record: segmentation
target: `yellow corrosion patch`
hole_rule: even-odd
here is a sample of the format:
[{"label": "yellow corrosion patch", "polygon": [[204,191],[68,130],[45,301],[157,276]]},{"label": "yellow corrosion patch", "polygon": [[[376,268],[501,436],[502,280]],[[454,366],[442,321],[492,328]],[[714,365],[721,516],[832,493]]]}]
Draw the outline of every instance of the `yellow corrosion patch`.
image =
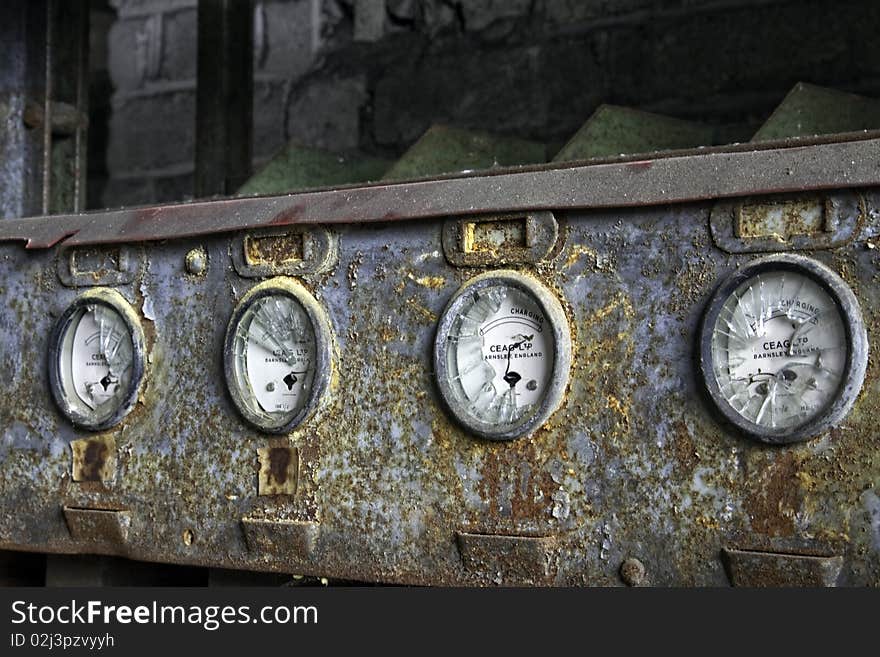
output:
[{"label": "yellow corrosion patch", "polygon": [[427,321],[433,323],[437,321],[437,316],[429,309],[419,303],[415,297],[411,297],[405,303],[417,312],[416,313],[422,317]]},{"label": "yellow corrosion patch", "polygon": [[382,341],[387,343],[397,339],[397,331],[390,326],[384,325],[379,329],[379,336]]},{"label": "yellow corrosion patch", "polygon": [[795,474],[795,478],[800,482],[800,487],[806,491],[813,492],[819,489],[820,482],[815,478],[809,474],[803,471],[800,471]]},{"label": "yellow corrosion patch", "polygon": [[717,519],[706,515],[700,515],[695,518],[695,521],[700,525],[709,529],[720,529],[720,524]]},{"label": "yellow corrosion patch", "polygon": [[591,266],[597,271],[610,272],[612,269],[610,257],[606,256],[601,256],[593,249],[587,246],[580,244],[576,244],[571,247],[571,251],[565,263],[565,268],[569,269],[577,263],[581,258],[585,256],[592,260]]},{"label": "yellow corrosion patch", "polygon": [[607,407],[614,411],[622,417],[624,426],[628,429],[629,425],[629,418],[627,409],[615,395],[606,395]]},{"label": "yellow corrosion patch", "polygon": [[617,292],[613,300],[604,306],[591,313],[585,320],[584,325],[590,326],[603,320],[620,308],[627,319],[633,319],[635,315],[634,307],[628,297],[621,292]]},{"label": "yellow corrosion patch", "polygon": [[423,287],[435,290],[444,287],[446,283],[446,279],[441,276],[431,276],[415,277],[412,273],[408,274],[408,278]]}]

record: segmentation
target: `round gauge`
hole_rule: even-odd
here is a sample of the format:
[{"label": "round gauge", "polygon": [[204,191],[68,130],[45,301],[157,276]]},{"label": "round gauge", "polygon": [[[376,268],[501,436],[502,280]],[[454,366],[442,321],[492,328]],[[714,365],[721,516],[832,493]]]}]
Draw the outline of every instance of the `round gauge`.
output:
[{"label": "round gauge", "polygon": [[95,430],[106,429],[118,423],[134,406],[144,370],[144,335],[136,315],[126,300],[116,291],[105,289],[95,289],[81,295],[70,305],[57,322],[50,343],[49,374],[50,386],[57,405],[72,423],[80,427]]},{"label": "round gauge", "polygon": [[724,416],[745,433],[768,443],[788,443],[813,437],[840,421],[850,408],[861,388],[867,361],[867,336],[857,300],[848,286],[829,268],[811,259],[796,255],[781,255],[759,259],[738,270],[717,289],[704,318],[701,341],[701,369],[709,394]]},{"label": "round gauge", "polygon": [[235,310],[227,328],[224,357],[227,384],[234,403],[244,418],[258,429],[272,433],[288,432],[301,423],[317,405],[329,380],[331,349],[329,323],[322,308],[306,289],[292,280],[277,278],[257,285],[243,298]]},{"label": "round gauge", "polygon": [[536,280],[513,271],[501,271],[481,275],[466,283],[450,302],[441,319],[435,343],[435,370],[441,395],[449,408],[460,423],[477,435],[491,440],[510,440],[530,433],[546,421],[559,405],[567,385],[571,358],[571,347],[568,323],[558,300]]}]

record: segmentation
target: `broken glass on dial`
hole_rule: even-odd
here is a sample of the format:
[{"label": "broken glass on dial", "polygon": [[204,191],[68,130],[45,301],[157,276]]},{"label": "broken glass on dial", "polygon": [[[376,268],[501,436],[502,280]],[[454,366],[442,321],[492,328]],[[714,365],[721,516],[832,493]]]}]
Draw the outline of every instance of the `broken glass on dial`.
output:
[{"label": "broken glass on dial", "polygon": [[76,425],[91,429],[104,429],[117,422],[132,408],[143,371],[143,333],[128,304],[118,293],[108,290],[96,290],[83,295],[71,305],[58,322],[52,342],[53,348],[50,372],[51,387],[57,403],[66,416]]},{"label": "broken glass on dial", "polygon": [[709,349],[710,372],[703,371],[711,379],[710,392],[721,409],[741,427],[760,438],[778,442],[804,438],[839,418],[849,407],[855,394],[846,391],[856,385],[856,394],[863,378],[866,349],[858,306],[849,288],[830,270],[817,263],[795,255],[773,261],[765,260],[736,277],[715,302],[710,324],[703,329],[710,332]]},{"label": "broken glass on dial", "polygon": [[557,300],[538,283],[514,272],[505,272],[480,277],[466,286],[447,308],[438,334],[435,357],[441,391],[448,405],[462,423],[484,437],[495,439],[509,439],[527,433],[545,420],[558,404],[567,379],[570,350],[567,323]]},{"label": "broken glass on dial", "polygon": [[327,340],[316,301],[306,297],[307,292],[289,282],[258,286],[240,305],[229,326],[227,336],[226,361],[227,380],[232,397],[242,415],[258,428],[271,432],[287,431],[300,422],[314,404],[326,380],[323,371],[326,366],[325,347]]}]

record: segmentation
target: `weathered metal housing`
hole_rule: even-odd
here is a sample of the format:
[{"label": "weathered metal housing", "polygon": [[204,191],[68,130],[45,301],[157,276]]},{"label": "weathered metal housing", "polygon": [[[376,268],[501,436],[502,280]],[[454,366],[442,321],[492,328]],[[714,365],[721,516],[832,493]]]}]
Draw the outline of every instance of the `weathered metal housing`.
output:
[{"label": "weathered metal housing", "polygon": [[[834,140],[734,147],[591,164],[555,165],[414,182],[3,222],[0,230],[0,548],[48,552],[114,554],[142,560],[417,584],[611,585],[620,582],[671,585],[880,583],[880,447],[874,422],[880,410],[880,372],[872,355],[860,393],[847,417],[816,439],[793,445],[766,445],[743,435],[717,415],[705,393],[698,368],[700,320],[716,284],[768,247],[736,250],[715,233],[719,203],[749,198],[751,218],[785,199],[851,207],[830,239],[798,229],[774,241],[774,250],[785,250],[785,241],[842,276],[862,306],[869,344],[879,335],[880,143],[876,135],[862,133]],[[569,384],[558,410],[529,436],[504,443],[479,439],[455,422],[441,402],[431,359],[438,318],[463,281],[496,269],[514,269],[540,280],[562,303],[573,341]],[[325,308],[335,340],[333,375],[323,404],[288,435],[263,434],[246,423],[232,405],[223,377],[223,339],[235,306],[263,277],[294,276]],[[114,289],[138,310],[145,335],[146,369],[138,403],[120,424],[101,432],[80,431],[58,413],[46,377],[52,325],[89,282],[81,276],[58,276],[75,262],[111,263],[90,273],[95,285]],[[551,214],[559,226],[553,245],[533,260],[508,261],[505,248],[464,261],[443,242],[453,222],[523,217],[537,211]],[[290,235],[336,248],[331,266],[296,271]],[[270,227],[269,240],[247,253],[248,236]],[[124,264],[131,277],[109,271]]]}]

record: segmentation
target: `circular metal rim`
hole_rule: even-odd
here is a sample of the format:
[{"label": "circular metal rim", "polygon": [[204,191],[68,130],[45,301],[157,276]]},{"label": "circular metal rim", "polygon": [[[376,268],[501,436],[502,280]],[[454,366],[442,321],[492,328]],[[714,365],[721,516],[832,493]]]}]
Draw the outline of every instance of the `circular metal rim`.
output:
[{"label": "circular metal rim", "polygon": [[[269,434],[287,434],[304,422],[318,406],[330,382],[332,357],[332,341],[329,320],[323,308],[309,291],[296,281],[286,278],[278,277],[260,283],[249,290],[237,304],[227,324],[223,350],[224,370],[227,390],[240,416],[253,428]],[[315,377],[311,392],[306,402],[297,414],[286,423],[275,427],[267,427],[260,423],[260,417],[252,412],[245,401],[238,386],[233,364],[232,351],[235,338],[235,329],[250,306],[258,300],[276,294],[280,294],[294,299],[305,311],[312,325],[316,346]]]},{"label": "circular metal rim", "polygon": [[[561,402],[568,384],[571,364],[571,340],[568,320],[558,299],[538,280],[512,270],[500,270],[479,275],[465,282],[454,295],[443,311],[437,330],[434,347],[434,367],[436,381],[443,400],[450,413],[460,425],[482,438],[495,441],[508,441],[529,435],[546,422],[557,409]],[[515,287],[532,295],[552,326],[554,339],[556,344],[549,386],[540,407],[529,419],[504,430],[498,430],[495,425],[474,419],[463,410],[449,383],[446,360],[448,334],[458,311],[470,293],[499,283]]]},{"label": "circular metal rim", "polygon": [[[808,440],[824,432],[839,422],[850,410],[862,387],[867,364],[868,346],[867,335],[862,314],[856,297],[847,284],[829,267],[813,259],[795,254],[779,254],[756,259],[737,269],[716,288],[703,316],[700,340],[700,370],[704,385],[715,407],[729,423],[748,436],[769,444],[786,444]],[[769,429],[747,420],[733,410],[722,396],[714,373],[711,343],[714,327],[723,305],[739,286],[756,275],[769,270],[795,271],[810,278],[826,291],[840,312],[846,335],[848,351],[841,383],[835,397],[822,413],[803,424],[792,428]]]},{"label": "circular metal rim", "polygon": [[[49,375],[50,389],[56,405],[65,417],[76,427],[94,431],[101,431],[117,425],[131,412],[137,400],[145,370],[145,341],[143,329],[137,316],[131,305],[119,292],[106,288],[96,288],[83,293],[72,302],[56,322],[50,337],[49,362]],[[132,375],[128,390],[118,408],[107,418],[99,422],[95,422],[76,410],[68,402],[61,383],[60,359],[62,339],[75,314],[85,305],[101,304],[114,310],[122,319],[128,330],[132,340]]]}]

